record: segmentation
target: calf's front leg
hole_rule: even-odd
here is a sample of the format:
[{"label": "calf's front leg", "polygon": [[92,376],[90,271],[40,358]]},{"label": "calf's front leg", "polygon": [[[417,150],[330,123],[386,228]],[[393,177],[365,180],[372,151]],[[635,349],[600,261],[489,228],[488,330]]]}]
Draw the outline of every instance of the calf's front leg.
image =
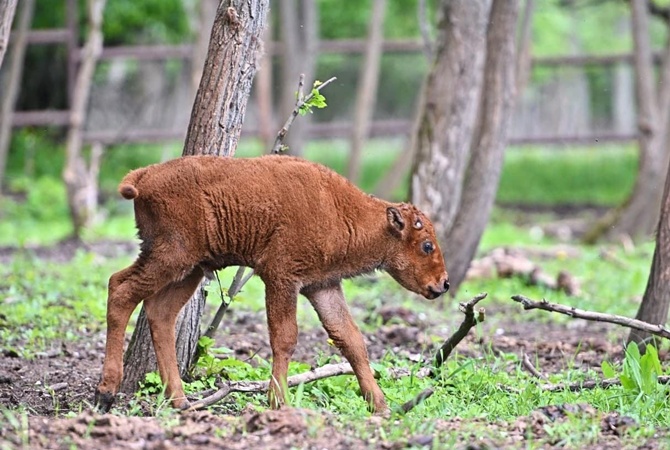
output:
[{"label": "calf's front leg", "polygon": [[377,383],[370,368],[367,350],[362,334],[352,318],[345,300],[340,283],[326,287],[305,288],[301,291],[309,300],[315,309],[321,321],[329,336],[351,365],[359,383],[362,395],[376,414],[381,414],[389,411],[384,395]]},{"label": "calf's front leg", "polygon": [[268,392],[269,404],[272,409],[277,409],[286,404],[287,375],[289,362],[297,344],[298,332],[296,313],[297,297],[297,288],[293,285],[274,282],[268,282],[264,279],[266,286],[266,310],[270,342],[273,356],[272,367],[272,376]]}]

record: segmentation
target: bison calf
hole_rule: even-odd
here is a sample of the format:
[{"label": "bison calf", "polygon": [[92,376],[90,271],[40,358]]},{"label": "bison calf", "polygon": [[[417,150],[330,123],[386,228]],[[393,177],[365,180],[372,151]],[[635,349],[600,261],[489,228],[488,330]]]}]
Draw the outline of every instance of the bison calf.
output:
[{"label": "bison calf", "polygon": [[432,299],[447,291],[449,284],[444,262],[430,220],[412,205],[390,203],[365,194],[341,176],[320,165],[288,156],[270,156],[246,159],[223,158],[212,156],[190,156],[132,171],[120,182],[119,191],[125,199],[134,199],[135,218],[141,243],[139,256],[131,266],[112,275],[109,281],[106,352],[101,381],[96,391],[95,403],[105,411],[110,408],[122,380],[124,335],[130,315],[140,301],[144,301],[161,377],[176,409],[189,407],[181,385],[175,350],[175,319],[205,274],[228,266],[241,265],[252,267],[265,284],[267,319],[273,359],[269,399],[271,407],[276,408],[285,403],[287,367],[297,342],[296,302],[299,293],[307,297],[315,309],[328,334],[352,366],[364,397],[376,413],[387,409],[384,397],[371,372],[364,340],[349,312],[341,288],[341,279],[383,269],[405,288]]}]

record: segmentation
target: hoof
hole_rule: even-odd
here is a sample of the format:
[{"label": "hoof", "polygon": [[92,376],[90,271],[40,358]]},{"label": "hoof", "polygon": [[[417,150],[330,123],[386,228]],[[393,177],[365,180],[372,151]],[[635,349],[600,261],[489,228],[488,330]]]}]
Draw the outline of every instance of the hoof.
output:
[{"label": "hoof", "polygon": [[100,412],[105,413],[109,412],[114,402],[115,398],[114,394],[101,392],[96,389],[94,399],[94,405]]},{"label": "hoof", "polygon": [[185,411],[189,409],[191,406],[189,401],[187,400],[183,400],[183,401],[177,404],[174,404],[174,407],[179,410],[181,411]]}]

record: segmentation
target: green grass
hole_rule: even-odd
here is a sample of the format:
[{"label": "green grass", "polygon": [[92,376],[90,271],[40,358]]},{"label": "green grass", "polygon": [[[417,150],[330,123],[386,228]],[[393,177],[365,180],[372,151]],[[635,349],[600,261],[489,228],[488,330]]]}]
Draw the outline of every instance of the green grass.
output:
[{"label": "green grass", "polygon": [[583,204],[614,206],[623,202],[632,188],[635,180],[637,165],[637,150],[628,146],[601,146],[590,148],[512,148],[507,151],[497,199],[499,203],[540,205]]}]

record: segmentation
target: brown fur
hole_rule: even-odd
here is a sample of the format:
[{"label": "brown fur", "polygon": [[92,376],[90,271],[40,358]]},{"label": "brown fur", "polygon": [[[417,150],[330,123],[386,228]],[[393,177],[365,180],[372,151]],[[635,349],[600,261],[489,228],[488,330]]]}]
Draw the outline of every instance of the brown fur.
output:
[{"label": "brown fur", "polygon": [[353,367],[363,395],[377,413],[387,409],[384,397],[371,372],[364,340],[349,312],[342,293],[340,280],[379,269],[386,271],[404,287],[428,298],[435,298],[448,289],[448,277],[431,221],[412,205],[390,203],[365,194],[338,174],[318,164],[286,156],[269,156],[247,159],[194,156],[182,158],[132,171],[120,183],[119,192],[125,198],[134,200],[137,227],[142,240],[140,256],[131,266],[111,276],[109,283],[106,356],[95,401],[104,409],[109,409],[121,381],[124,334],[130,315],[140,301],[144,300],[161,376],[176,408],[187,408],[176,361],[174,327],[177,314],[192,294],[205,273],[233,265],[251,266],[266,285],[266,309],[273,359],[270,404],[275,408],[286,402],[284,389],[288,365],[297,341],[296,304],[299,292],[308,297],[329,335]]}]

